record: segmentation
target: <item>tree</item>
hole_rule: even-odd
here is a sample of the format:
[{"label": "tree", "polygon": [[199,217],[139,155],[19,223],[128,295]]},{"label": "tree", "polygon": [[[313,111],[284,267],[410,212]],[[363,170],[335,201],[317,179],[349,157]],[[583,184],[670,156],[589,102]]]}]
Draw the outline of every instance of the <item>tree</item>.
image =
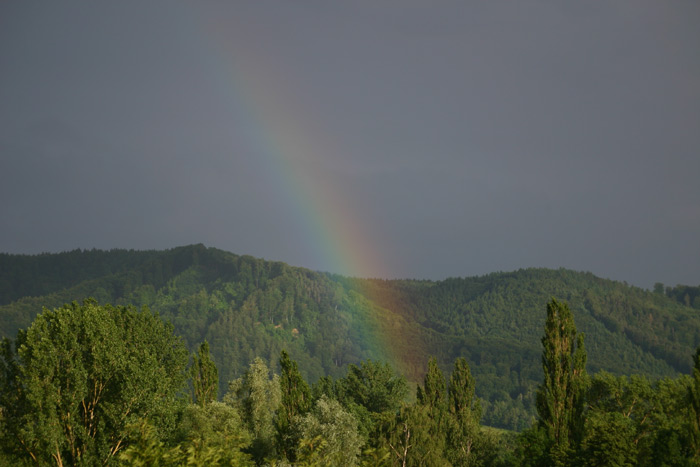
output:
[{"label": "tree", "polygon": [[[172,423],[177,405],[176,395],[185,383],[186,351],[181,341],[173,335],[171,327],[145,308],[140,312],[131,307],[100,306],[95,300],[87,300],[81,305],[75,303],[53,310],[43,310],[26,332],[19,335],[16,357],[4,367],[17,369],[4,386],[12,388],[17,407],[1,407],[7,417],[2,436],[8,444],[21,447],[26,457],[39,464],[73,465],[107,463],[129,443],[127,426],[144,418],[150,418],[161,432],[167,430]],[[6,344],[3,360],[10,358]]]},{"label": "tree", "polygon": [[586,432],[581,444],[580,465],[585,466],[602,466],[631,467],[637,464],[637,446],[635,442],[636,431],[633,420],[618,412],[592,411],[586,423]]},{"label": "tree", "polygon": [[550,445],[547,462],[556,466],[564,466],[575,444],[580,441],[583,421],[583,399],[587,378],[585,370],[586,354],[583,342],[583,335],[577,333],[572,314],[567,304],[553,298],[547,305],[547,316],[545,326],[545,333],[542,339],[543,350],[542,363],[544,374],[544,383],[538,388],[536,404],[540,425],[545,429]]},{"label": "tree", "polygon": [[[219,465],[230,465],[234,466],[253,464],[249,456],[243,452],[251,443],[251,435],[245,427],[237,410],[231,406],[217,401],[213,401],[204,406],[191,404],[184,410],[179,428],[179,444],[184,452],[192,453],[199,458],[203,458],[208,452],[215,452],[219,458]],[[198,465],[210,465],[203,462]]]},{"label": "tree", "polygon": [[475,381],[471,374],[467,361],[463,358],[457,358],[454,363],[454,368],[451,374],[448,392],[449,424],[448,435],[449,455],[454,465],[472,465],[477,457],[478,446],[481,438],[480,431],[481,405],[475,395]]},{"label": "tree", "polygon": [[437,416],[445,412],[447,408],[446,393],[446,383],[444,375],[440,369],[435,358],[431,357],[428,363],[428,370],[424,378],[424,384],[421,389],[420,385],[417,389],[417,402],[427,407]]},{"label": "tree", "polygon": [[276,424],[278,443],[283,455],[291,462],[296,462],[296,448],[298,441],[291,427],[295,418],[304,415],[309,410],[311,402],[311,390],[299,371],[296,361],[291,360],[287,352],[282,349],[280,361],[281,373],[280,377],[281,405],[276,418]]},{"label": "tree", "polygon": [[276,374],[270,377],[270,370],[262,359],[257,357],[250,365],[243,377],[230,382],[228,391],[224,398],[224,402],[236,408],[246,424],[253,437],[252,445],[248,450],[258,465],[262,464],[265,459],[275,455],[275,431],[274,420],[275,414],[279,407],[281,398],[279,378]]},{"label": "tree", "polygon": [[203,406],[218,399],[218,386],[219,382],[218,375],[218,370],[210,354],[208,342],[205,340],[200,346],[197,353],[193,354],[193,363],[190,369],[193,387],[193,401],[201,406]]},{"label": "tree", "polygon": [[358,431],[357,420],[336,401],[328,398],[324,394],[314,405],[313,409],[305,415],[296,417],[298,423],[299,455],[301,461],[308,461],[313,465],[322,465],[355,466],[360,453],[360,449],[363,443]]},{"label": "tree", "polygon": [[[336,388],[339,401],[356,417],[360,426],[360,432],[363,437],[368,437],[385,419],[394,417],[408,391],[405,379],[401,376],[397,376],[388,364],[368,360],[361,363],[359,367],[353,364],[349,365],[347,375],[339,380]],[[370,438],[370,444],[375,448],[377,438]]]},{"label": "tree", "polygon": [[421,404],[414,404],[410,405],[404,404],[386,429],[384,435],[391,454],[391,458],[396,462],[392,465],[399,465],[403,467],[412,466],[445,465],[445,460],[442,456],[442,446],[434,446],[434,440],[431,428],[433,422],[426,406]]},{"label": "tree", "polygon": [[692,385],[689,390],[690,408],[691,415],[690,420],[690,437],[692,445],[694,459],[700,462],[700,347],[698,347],[693,357],[694,366],[692,372]]},{"label": "tree", "polygon": [[395,412],[408,391],[405,379],[401,376],[397,376],[388,364],[368,360],[361,362],[360,367],[350,363],[346,377],[339,380],[344,395],[373,413],[379,413],[387,411]]},{"label": "tree", "polygon": [[[428,370],[425,375],[423,387],[417,386],[417,409],[423,409],[428,418],[421,428],[426,433],[425,440],[425,445],[419,445],[420,437],[414,427],[414,441],[415,447],[413,454],[421,453],[421,460],[429,465],[446,464],[443,454],[446,452],[447,428],[450,424],[448,420],[446,380],[434,357],[431,357],[428,362]],[[414,420],[419,415],[414,410],[412,414]]]},{"label": "tree", "polygon": [[481,418],[481,405],[479,401],[475,396],[475,380],[472,376],[468,363],[465,358],[457,358],[454,363],[454,368],[450,378],[448,393],[449,410],[462,424],[474,424],[478,425]]}]

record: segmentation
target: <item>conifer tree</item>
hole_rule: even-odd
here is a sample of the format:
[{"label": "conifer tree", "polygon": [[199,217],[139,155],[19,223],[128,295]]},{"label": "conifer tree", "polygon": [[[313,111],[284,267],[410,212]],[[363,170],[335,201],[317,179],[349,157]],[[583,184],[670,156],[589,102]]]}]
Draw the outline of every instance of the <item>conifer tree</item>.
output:
[{"label": "conifer tree", "polygon": [[548,455],[548,464],[556,466],[566,465],[572,450],[580,440],[583,422],[583,400],[587,376],[585,370],[586,354],[583,342],[583,335],[577,333],[572,314],[566,302],[559,302],[553,298],[547,305],[547,317],[545,325],[545,333],[542,339],[543,350],[542,361],[544,376],[544,382],[538,389],[536,402],[540,425],[545,429],[549,444]]},{"label": "conifer tree", "polygon": [[213,401],[216,401],[218,397],[218,370],[211,356],[208,342],[205,340],[200,346],[197,353],[193,354],[193,363],[190,371],[192,379],[194,393],[193,398],[195,403],[204,406]]}]

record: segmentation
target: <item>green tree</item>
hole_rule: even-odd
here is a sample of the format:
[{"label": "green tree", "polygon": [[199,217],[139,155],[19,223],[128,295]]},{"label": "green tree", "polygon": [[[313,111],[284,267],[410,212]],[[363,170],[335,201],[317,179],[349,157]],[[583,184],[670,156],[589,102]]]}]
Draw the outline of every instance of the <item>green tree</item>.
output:
[{"label": "green tree", "polygon": [[299,459],[302,463],[307,460],[314,465],[324,465],[355,466],[363,443],[358,431],[357,420],[336,401],[328,398],[324,395],[316,401],[312,410],[305,415],[296,417],[298,435],[299,443]]},{"label": "green tree", "polygon": [[426,406],[418,404],[404,404],[395,418],[387,422],[383,437],[391,453],[391,457],[394,461],[393,465],[399,465],[403,467],[415,465],[430,465],[426,463],[436,454],[430,443],[432,438],[429,428],[432,422]]},{"label": "green tree", "polygon": [[[447,430],[449,424],[447,406],[447,392],[446,381],[443,373],[439,367],[435,358],[431,357],[428,362],[428,369],[424,378],[424,385],[417,387],[417,401],[416,405],[423,409],[427,415],[427,420],[420,429],[427,433],[423,438],[427,444],[423,446],[417,444],[421,436],[414,436],[416,447],[413,452],[414,455],[420,453],[421,460],[429,465],[438,465],[447,463],[443,456],[446,450]],[[414,418],[422,415],[415,412],[410,415]],[[414,434],[418,435],[418,430],[414,429]]]},{"label": "green tree", "polygon": [[252,464],[250,456],[244,452],[250,445],[252,441],[251,434],[246,428],[237,410],[231,406],[217,401],[213,401],[204,406],[192,404],[187,407],[183,413],[179,428],[179,435],[178,439],[183,452],[194,452],[198,457],[205,458],[207,453],[216,452],[219,459],[219,465],[225,465],[238,466]]},{"label": "green tree", "polygon": [[[100,306],[95,300],[87,300],[81,305],[74,303],[52,310],[43,310],[26,332],[19,335],[16,361],[4,364],[11,378],[2,385],[11,388],[17,407],[2,407],[2,413],[8,415],[2,436],[6,445],[20,446],[26,457],[40,464],[70,465],[108,463],[129,443],[127,426],[143,418],[151,418],[160,432],[170,430],[178,404],[176,396],[184,384],[187,353],[181,341],[173,335],[171,327],[145,308],[141,312],[129,307]],[[6,344],[4,360],[9,358]]]},{"label": "green tree", "polygon": [[592,411],[589,415],[586,425],[586,431],[580,449],[580,465],[594,467],[608,466],[613,467],[631,467],[637,465],[637,455],[636,432],[634,421],[619,412]]},{"label": "green tree", "polygon": [[428,363],[428,370],[424,378],[424,385],[417,388],[417,402],[425,406],[437,416],[445,412],[447,408],[447,404],[446,383],[444,375],[439,367],[435,358],[431,357]]},{"label": "green tree", "polygon": [[398,409],[408,390],[405,379],[395,373],[387,363],[369,361],[362,361],[359,367],[353,364],[349,365],[347,376],[339,381],[344,395],[373,413],[392,412]]},{"label": "green tree", "polygon": [[199,347],[198,351],[193,356],[193,363],[190,369],[193,387],[193,401],[201,406],[203,406],[218,399],[218,387],[219,383],[218,376],[218,369],[211,356],[208,342],[205,340]]},{"label": "green tree", "polygon": [[587,378],[585,369],[586,357],[582,334],[577,334],[572,313],[566,303],[552,299],[547,305],[547,317],[545,325],[545,333],[542,339],[543,350],[542,363],[544,374],[544,383],[538,388],[536,404],[540,424],[545,428],[551,446],[548,453],[548,463],[555,466],[565,466],[582,433],[583,415],[583,399]]},{"label": "green tree", "polygon": [[700,347],[698,347],[693,357],[692,384],[689,390],[690,408],[691,415],[690,420],[690,436],[694,459],[700,464]]},{"label": "green tree", "polygon": [[[352,364],[348,366],[348,372],[346,376],[337,381],[337,390],[338,398],[343,405],[348,408],[358,421],[361,434],[366,437],[371,433],[388,418],[393,418],[399,409],[402,402],[407,395],[408,389],[405,379],[401,376],[396,375],[388,364],[368,360],[361,363],[359,367]],[[377,438],[371,438],[369,444],[374,444]]]},{"label": "green tree", "polygon": [[642,450],[654,438],[656,430],[667,424],[660,409],[662,405],[670,407],[673,401],[662,399],[660,391],[655,391],[647,377],[637,375],[617,377],[609,373],[602,371],[591,378],[586,397],[587,413],[585,424],[581,455],[587,465],[593,465],[595,458],[603,465],[623,465],[630,462],[636,464],[638,451]]},{"label": "green tree", "polygon": [[291,360],[287,352],[283,350],[280,358],[281,376],[280,374],[281,405],[276,418],[276,424],[278,444],[282,454],[291,462],[296,462],[296,447],[299,441],[294,434],[298,431],[291,430],[294,419],[308,412],[311,402],[311,390],[299,371],[296,361]]},{"label": "green tree", "polygon": [[274,417],[280,406],[281,399],[279,377],[275,375],[271,376],[269,368],[261,358],[257,357],[250,365],[243,377],[230,382],[228,391],[224,398],[224,402],[236,408],[254,438],[248,451],[258,465],[262,464],[266,459],[275,456],[275,438],[276,432],[274,424]]},{"label": "green tree", "polygon": [[454,368],[451,374],[448,391],[448,397],[450,420],[448,433],[449,457],[454,465],[471,465],[475,463],[478,455],[478,450],[481,439],[480,427],[481,407],[479,400],[475,396],[475,381],[465,358],[457,358],[454,363]]}]

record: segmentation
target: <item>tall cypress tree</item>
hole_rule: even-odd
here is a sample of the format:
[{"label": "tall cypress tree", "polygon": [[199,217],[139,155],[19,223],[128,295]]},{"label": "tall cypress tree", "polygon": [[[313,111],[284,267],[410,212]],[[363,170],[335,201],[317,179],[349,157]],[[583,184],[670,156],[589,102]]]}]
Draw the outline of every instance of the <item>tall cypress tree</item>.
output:
[{"label": "tall cypress tree", "polygon": [[545,325],[545,333],[542,339],[543,350],[542,361],[544,376],[544,382],[538,389],[536,402],[540,425],[544,428],[550,445],[548,459],[550,465],[559,466],[566,465],[573,449],[580,440],[583,422],[583,400],[587,376],[585,371],[586,357],[582,334],[577,335],[572,313],[565,302],[559,302],[553,298],[547,305],[547,317]]}]

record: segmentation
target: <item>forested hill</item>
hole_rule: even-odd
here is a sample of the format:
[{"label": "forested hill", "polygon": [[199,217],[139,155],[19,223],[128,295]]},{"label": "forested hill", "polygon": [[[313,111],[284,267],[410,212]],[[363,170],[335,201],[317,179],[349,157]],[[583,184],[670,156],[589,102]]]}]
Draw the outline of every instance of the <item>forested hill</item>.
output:
[{"label": "forested hill", "polygon": [[0,254],[0,335],[13,338],[19,329],[28,327],[43,307],[51,308],[90,296],[102,303],[146,305],[171,322],[191,350],[206,338],[219,368],[222,389],[258,355],[275,366],[281,350],[286,348],[310,382],[324,375],[342,376],[348,364],[370,359],[388,361],[413,382],[423,377],[429,356],[434,354],[445,371],[458,356],[467,357],[477,381],[476,391],[484,400],[486,424],[518,429],[528,426],[534,413],[534,390],[542,380],[540,357],[546,303],[552,296],[570,303],[578,330],[585,333],[589,373],[604,369],[616,374],[642,373],[655,378],[690,372],[692,354],[700,342],[700,311],[687,305],[698,301],[677,299],[678,289],[659,287],[652,292],[596,277],[592,274],[563,270],[532,269],[440,281],[395,281],[350,279],[196,245],[161,251],[80,251],[32,256]]}]

